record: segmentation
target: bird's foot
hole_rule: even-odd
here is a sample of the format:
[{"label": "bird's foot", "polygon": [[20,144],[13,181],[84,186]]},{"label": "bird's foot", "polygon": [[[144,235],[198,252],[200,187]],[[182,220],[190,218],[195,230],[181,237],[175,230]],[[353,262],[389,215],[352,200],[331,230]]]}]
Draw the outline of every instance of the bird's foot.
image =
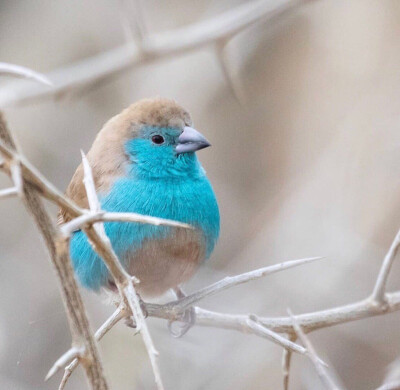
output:
[{"label": "bird's foot", "polygon": [[[168,321],[168,329],[171,335],[176,338],[179,338],[186,334],[189,330],[196,322],[196,313],[194,307],[190,307],[184,311],[180,318],[176,320],[172,320]],[[187,296],[185,294],[180,287],[174,287],[173,291],[177,299],[181,299]],[[178,323],[176,327],[172,325]]]},{"label": "bird's foot", "polygon": [[125,325],[131,328],[136,329],[136,325],[135,321],[134,321],[132,316],[128,317],[127,316],[124,320]]},{"label": "bird's foot", "polygon": [[[168,321],[168,329],[171,335],[175,338],[179,338],[185,335],[189,330],[196,322],[196,313],[194,308],[190,307],[184,311],[182,316],[177,320],[172,320]],[[175,323],[178,326],[174,326]]]}]

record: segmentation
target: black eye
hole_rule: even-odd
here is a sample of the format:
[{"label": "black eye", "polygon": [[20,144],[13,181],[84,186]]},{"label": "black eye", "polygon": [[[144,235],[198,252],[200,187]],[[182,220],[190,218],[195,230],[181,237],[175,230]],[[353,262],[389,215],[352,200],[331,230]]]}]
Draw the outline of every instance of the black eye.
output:
[{"label": "black eye", "polygon": [[152,135],[152,139],[151,137],[153,143],[156,144],[163,144],[164,142],[164,138],[160,135],[154,135],[153,137]]}]

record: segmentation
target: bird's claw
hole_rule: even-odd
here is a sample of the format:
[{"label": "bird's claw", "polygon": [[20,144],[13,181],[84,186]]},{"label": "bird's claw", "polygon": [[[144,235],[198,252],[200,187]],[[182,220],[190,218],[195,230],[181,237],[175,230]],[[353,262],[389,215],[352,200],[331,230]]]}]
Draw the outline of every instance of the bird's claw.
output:
[{"label": "bird's claw", "polygon": [[[179,338],[185,335],[194,324],[195,324],[196,320],[196,313],[194,307],[190,307],[190,308],[185,310],[179,320],[169,320],[168,323],[168,329],[171,335],[175,338]],[[174,330],[173,324],[178,322],[178,326]]]}]

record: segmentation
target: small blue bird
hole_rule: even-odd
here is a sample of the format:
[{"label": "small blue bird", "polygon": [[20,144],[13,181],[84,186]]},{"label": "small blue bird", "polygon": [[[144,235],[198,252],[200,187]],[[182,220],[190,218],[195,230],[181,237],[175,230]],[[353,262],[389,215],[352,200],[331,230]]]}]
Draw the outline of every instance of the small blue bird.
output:
[{"label": "small blue bird", "polygon": [[[195,229],[189,229],[133,223],[105,222],[105,230],[117,255],[128,272],[139,279],[138,292],[145,297],[161,295],[169,289],[178,289],[179,285],[191,278],[201,263],[211,255],[219,235],[220,221],[218,205],[211,185],[203,168],[197,158],[195,152],[211,145],[206,138],[193,128],[189,113],[172,100],[157,98],[138,101],[108,121],[97,136],[87,156],[92,169],[95,183],[102,209],[114,212],[132,212],[179,221],[192,225]],[[73,233],[70,246],[71,257],[76,274],[83,287],[98,291],[102,286],[115,291],[115,285],[104,263],[94,251],[82,231]],[[81,164],[76,171],[65,193],[81,207],[89,207],[83,183],[83,168]],[[71,218],[64,212],[60,212],[61,221],[66,222]]]}]

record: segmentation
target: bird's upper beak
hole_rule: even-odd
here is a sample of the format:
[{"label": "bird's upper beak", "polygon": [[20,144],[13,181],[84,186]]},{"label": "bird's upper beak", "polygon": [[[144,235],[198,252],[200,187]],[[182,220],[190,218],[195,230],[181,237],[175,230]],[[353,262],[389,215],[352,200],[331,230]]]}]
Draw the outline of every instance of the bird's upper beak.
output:
[{"label": "bird's upper beak", "polygon": [[176,151],[179,155],[181,153],[194,152],[207,147],[211,146],[208,140],[200,133],[196,130],[190,127],[186,126],[183,131],[180,135],[178,139],[178,143],[176,147]]}]

